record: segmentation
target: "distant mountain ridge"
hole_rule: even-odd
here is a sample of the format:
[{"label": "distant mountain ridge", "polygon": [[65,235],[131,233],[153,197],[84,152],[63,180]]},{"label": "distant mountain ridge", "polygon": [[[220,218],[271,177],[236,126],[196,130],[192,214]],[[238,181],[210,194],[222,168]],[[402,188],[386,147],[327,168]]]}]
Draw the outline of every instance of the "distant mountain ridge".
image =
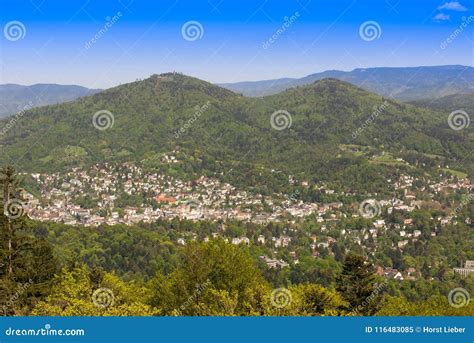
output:
[{"label": "distant mountain ridge", "polygon": [[[413,102],[452,96],[453,95],[474,94],[474,68],[469,66],[455,65],[445,65],[447,66],[419,67],[383,67],[355,69],[349,72],[333,70],[312,74],[302,78],[285,78],[269,80],[217,84],[221,87],[251,97],[258,97],[277,94],[291,88],[307,85],[326,78],[333,78],[350,83],[374,93],[399,100]],[[61,103],[75,100],[80,97],[94,94],[103,90],[100,89],[91,89],[77,85],[37,84],[27,86],[15,84],[0,84],[0,119],[35,107]]]},{"label": "distant mountain ridge", "polygon": [[424,107],[438,111],[450,112],[457,110],[464,110],[471,114],[474,114],[474,92],[469,94],[456,94],[448,95],[443,97],[439,97],[432,99],[423,99],[411,102],[414,106]]},{"label": "distant mountain ridge", "polygon": [[284,78],[280,79],[219,84],[223,87],[247,96],[257,97],[276,94],[287,89],[310,84],[316,81],[326,78],[334,78],[351,83],[364,89],[382,95],[404,101],[412,101],[445,96],[456,94],[474,93],[474,68],[469,66],[455,65],[440,66],[396,67],[357,68],[349,72],[333,70],[312,74],[302,78]]},{"label": "distant mountain ridge", "polygon": [[36,84],[28,86],[13,84],[0,84],[0,118],[6,117],[21,111],[27,110],[31,108],[71,101],[83,96],[91,95],[100,91],[99,89],[90,89],[85,87],[74,85],[44,84]]}]

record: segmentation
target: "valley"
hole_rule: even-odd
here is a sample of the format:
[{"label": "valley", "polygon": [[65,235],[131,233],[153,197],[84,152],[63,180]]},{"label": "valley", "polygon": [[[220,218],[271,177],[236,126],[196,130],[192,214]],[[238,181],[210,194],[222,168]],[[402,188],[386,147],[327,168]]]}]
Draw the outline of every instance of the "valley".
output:
[{"label": "valley", "polygon": [[[470,288],[472,268],[461,266],[473,257],[472,206],[473,138],[465,112],[450,113],[455,103],[468,104],[465,96],[449,97],[447,102],[420,101],[409,104],[365,91],[349,83],[330,78],[260,98],[249,98],[195,78],[173,72],[122,85],[70,102],[30,109],[2,121],[0,164],[13,166],[3,170],[3,184],[15,181],[19,188],[11,190],[11,201],[4,205],[3,222],[19,226],[13,237],[17,247],[26,238],[49,267],[34,272],[34,264],[22,269],[34,282],[30,289],[39,295],[39,304],[24,303],[26,314],[61,314],[55,298],[68,303],[66,315],[78,312],[83,298],[65,298],[58,287],[50,292],[38,287],[38,281],[64,288],[71,279],[86,289],[107,285],[111,294],[124,294],[120,303],[126,314],[143,315],[170,314],[197,315],[221,314],[306,315],[380,315],[404,313],[407,300],[414,303],[409,312],[416,315],[440,307],[448,300],[442,295],[459,282]],[[249,307],[244,303],[257,301],[245,292],[254,292],[257,298],[267,299],[266,293],[281,285],[296,298],[306,292],[331,295],[320,309],[301,310],[306,300],[297,298],[298,306],[283,309],[259,302]],[[197,307],[191,287],[179,292],[183,277],[186,283],[203,285],[199,290],[209,297],[208,289],[236,292],[241,298],[226,310]],[[370,282],[369,290],[352,299],[342,278],[356,271],[350,263],[369,269],[359,282]],[[367,308],[359,305],[363,298],[378,290],[383,306],[373,301]],[[145,295],[140,300],[121,292],[137,283]],[[225,292],[222,299],[206,301],[208,305],[231,301]],[[84,313],[96,314],[98,310],[86,303]],[[100,313],[120,313],[116,307],[106,307]],[[19,248],[19,258],[28,260],[26,253]],[[449,307],[438,313],[450,315]],[[220,266],[209,270],[206,264]]]}]

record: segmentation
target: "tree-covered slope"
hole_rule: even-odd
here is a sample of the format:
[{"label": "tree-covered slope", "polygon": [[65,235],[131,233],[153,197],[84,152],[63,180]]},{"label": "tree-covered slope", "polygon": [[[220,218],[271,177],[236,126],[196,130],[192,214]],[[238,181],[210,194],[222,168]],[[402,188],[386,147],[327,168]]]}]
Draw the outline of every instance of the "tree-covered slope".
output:
[{"label": "tree-covered slope", "polygon": [[429,108],[434,110],[448,112],[459,110],[464,110],[471,114],[474,114],[474,93],[469,93],[465,94],[454,94],[441,97],[437,98],[424,99],[410,102],[416,106]]},{"label": "tree-covered slope", "polygon": [[[34,109],[12,120],[3,120],[2,125],[0,164],[14,163],[20,171],[55,171],[62,168],[106,161],[141,161],[148,167],[162,169],[183,175],[216,173],[227,180],[250,186],[261,185],[261,191],[287,181],[289,173],[322,180],[342,179],[362,172],[366,182],[382,182],[383,170],[390,172],[392,167],[375,166],[361,156],[341,152],[340,144],[357,144],[395,153],[406,151],[443,156],[469,173],[472,161],[468,159],[474,145],[468,129],[455,131],[448,126],[446,113],[423,109],[384,98],[336,79],[327,79],[261,99],[247,98],[200,80],[179,74],[169,73],[113,88],[72,102]],[[163,153],[178,155],[178,162],[171,165],[163,160]]]},{"label": "tree-covered slope", "polygon": [[293,79],[286,78],[273,80],[221,84],[224,87],[248,96],[264,96],[274,94],[293,87],[307,85],[325,78],[335,78],[346,81],[372,92],[385,96],[390,96],[405,101],[439,97],[459,93],[468,93],[474,91],[474,68],[460,65],[448,65],[442,66],[398,67],[360,68],[348,72],[336,70],[331,70],[313,74],[301,78]]}]

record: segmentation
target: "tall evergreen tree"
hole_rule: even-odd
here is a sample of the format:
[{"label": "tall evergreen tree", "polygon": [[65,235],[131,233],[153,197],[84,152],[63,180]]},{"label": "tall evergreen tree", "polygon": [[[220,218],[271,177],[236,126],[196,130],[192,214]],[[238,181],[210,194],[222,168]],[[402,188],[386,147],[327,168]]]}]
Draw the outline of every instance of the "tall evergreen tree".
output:
[{"label": "tall evergreen tree", "polygon": [[337,289],[344,298],[351,306],[350,310],[366,315],[372,312],[374,303],[373,298],[374,292],[376,285],[376,278],[372,267],[362,256],[353,254],[348,254],[344,260],[343,269],[337,280]]},{"label": "tall evergreen tree", "polygon": [[14,234],[14,223],[15,219],[20,219],[22,210],[23,210],[21,201],[15,196],[15,192],[17,189],[19,182],[15,175],[14,167],[8,166],[0,170],[0,180],[2,187],[2,224],[4,229],[3,232],[6,243],[6,264],[9,278],[13,278],[13,246],[12,242]]}]

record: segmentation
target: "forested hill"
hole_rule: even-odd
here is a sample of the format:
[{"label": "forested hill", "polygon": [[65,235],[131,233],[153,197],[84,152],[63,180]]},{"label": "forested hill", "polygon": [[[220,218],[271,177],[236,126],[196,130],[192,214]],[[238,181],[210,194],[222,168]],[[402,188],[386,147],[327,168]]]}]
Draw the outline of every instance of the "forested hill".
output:
[{"label": "forested hill", "polygon": [[[271,188],[286,174],[303,175],[324,180],[344,179],[349,175],[362,173],[369,183],[378,183],[380,176],[392,169],[368,164],[366,157],[341,151],[341,145],[355,145],[395,154],[414,153],[420,156],[436,156],[455,167],[468,173],[472,171],[472,159],[465,158],[474,147],[468,130],[452,130],[447,123],[448,113],[425,109],[387,99],[336,79],[326,79],[264,98],[248,98],[201,80],[175,73],[154,75],[147,79],[123,85],[71,102],[34,109],[14,118],[2,121],[0,165],[13,163],[22,171],[51,171],[99,162],[139,161],[149,167],[187,175],[218,174],[227,180],[250,185],[263,184]],[[162,159],[163,153],[179,152],[179,163],[169,167]]]}]

